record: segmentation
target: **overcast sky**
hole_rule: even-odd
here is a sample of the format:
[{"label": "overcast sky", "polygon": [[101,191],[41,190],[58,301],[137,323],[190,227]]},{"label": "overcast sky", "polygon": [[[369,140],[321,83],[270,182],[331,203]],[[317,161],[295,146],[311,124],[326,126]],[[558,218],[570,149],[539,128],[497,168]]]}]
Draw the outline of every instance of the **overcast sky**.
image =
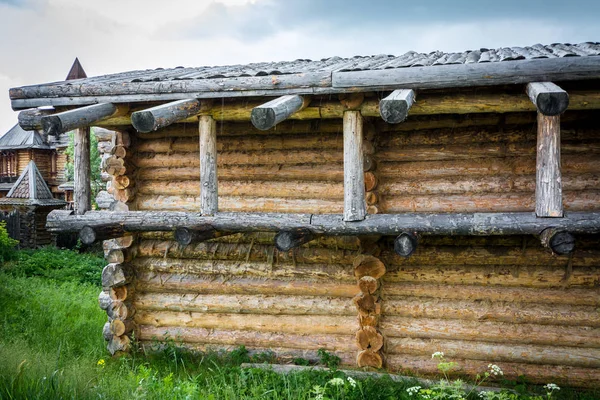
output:
[{"label": "overcast sky", "polygon": [[286,60],[301,58],[317,59],[335,55],[342,56],[385,54],[398,55],[408,51],[428,52],[436,50],[459,51],[484,47],[523,46],[538,43],[600,41],[600,1],[509,0],[479,1],[456,0],[416,1],[386,0],[112,0],[0,0],[0,135],[16,124],[17,114],[11,109],[7,91],[10,87],[64,80],[75,57],[79,58],[88,76],[159,67],[194,66]]}]

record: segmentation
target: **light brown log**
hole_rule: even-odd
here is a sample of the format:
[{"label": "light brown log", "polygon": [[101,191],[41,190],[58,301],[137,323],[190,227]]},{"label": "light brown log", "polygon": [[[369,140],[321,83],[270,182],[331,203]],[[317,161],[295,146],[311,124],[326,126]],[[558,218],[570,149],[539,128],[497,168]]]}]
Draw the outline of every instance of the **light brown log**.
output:
[{"label": "light brown log", "polygon": [[567,306],[554,304],[550,305],[529,303],[527,305],[516,303],[488,303],[459,300],[444,300],[388,296],[382,304],[382,314],[416,318],[433,318],[456,319],[478,321],[489,321],[519,323],[529,323],[545,325],[558,325],[600,327],[600,315],[594,310],[586,306]]},{"label": "light brown log", "polygon": [[122,301],[118,300],[114,300],[110,307],[107,310],[107,315],[112,319],[118,319],[125,320],[134,316],[136,312],[136,308],[130,303],[126,303]]},{"label": "light brown log", "polygon": [[[221,196],[219,200],[219,210],[222,212],[246,211],[251,212],[264,212],[273,211],[289,213],[312,213],[319,214],[342,213],[343,205],[338,201],[310,199],[262,198],[264,197],[225,197]],[[190,211],[199,211],[199,196],[178,196],[144,195],[138,194],[134,203],[138,210]]]},{"label": "light brown log", "polygon": [[117,188],[114,192],[113,197],[114,195],[115,200],[125,203],[131,202],[135,197],[136,193],[136,189],[134,188],[129,187],[121,190]]},{"label": "light brown log", "polygon": [[209,295],[191,294],[140,293],[136,294],[135,303],[136,310],[153,311],[171,311],[217,313],[257,314],[262,315],[338,315],[355,316],[356,312],[352,304],[345,298],[340,298],[309,296],[276,296],[254,295]]},{"label": "light brown log", "polygon": [[600,328],[585,326],[574,326],[546,325],[526,323],[503,322],[457,319],[400,317],[385,315],[380,319],[379,327],[386,338],[397,337],[401,338],[406,337],[412,338],[479,341],[498,343],[531,344],[549,346],[567,346],[579,348],[600,348]]},{"label": "light brown log", "polygon": [[484,361],[491,360],[498,362],[521,362],[530,364],[553,365],[564,365],[578,367],[587,367],[598,368],[600,364],[600,349],[549,346],[521,345],[513,344],[507,345],[500,343],[491,343],[451,340],[400,338],[388,338],[386,350],[389,354],[410,354],[427,356],[442,348],[446,358],[464,358]]},{"label": "light brown log", "polygon": [[353,260],[354,274],[357,279],[360,279],[364,276],[370,276],[376,279],[380,278],[385,274],[386,270],[385,264],[380,260],[376,257],[369,255],[360,255]]},{"label": "light brown log", "polygon": [[[221,181],[219,184],[219,196],[242,196],[253,197],[258,196],[279,198],[314,199],[343,200],[343,184],[341,183],[292,181],[292,180],[286,182],[234,181]],[[169,182],[161,181],[146,180],[137,182],[137,193],[151,195],[186,195],[191,196],[198,195],[200,188],[199,180],[179,181],[173,181]]]},{"label": "light brown log", "polygon": [[173,242],[151,241],[142,241],[138,248],[138,257],[162,257],[167,256],[175,258],[183,258],[201,260],[218,260],[251,261],[258,260],[267,261],[272,260],[274,264],[292,264],[294,261],[298,263],[311,263],[322,264],[326,263],[351,265],[355,257],[351,252],[347,251],[314,247],[302,247],[295,250],[293,254],[285,252],[279,252],[275,253],[273,244],[265,245],[251,243],[230,243],[208,242],[195,243],[184,248],[179,247]]},{"label": "light brown log", "polygon": [[150,272],[138,272],[134,287],[141,292],[150,293],[179,293],[183,294],[190,293],[202,294],[229,295],[237,294],[244,295],[250,295],[259,294],[263,295],[292,296],[298,295],[313,296],[323,296],[340,297],[349,299],[358,293],[358,288],[352,283],[322,281],[317,284],[311,280],[301,280],[295,279],[287,280],[263,279],[248,277],[232,277],[228,275],[200,276],[192,274],[177,274]]},{"label": "light brown log", "polygon": [[360,329],[356,332],[356,343],[361,350],[366,350],[368,349],[374,352],[379,351],[383,346],[383,337],[374,327],[368,326]]},{"label": "light brown log", "polygon": [[[530,382],[544,384],[548,382],[553,382],[579,387],[596,387],[600,382],[597,372],[597,368],[582,368],[563,365],[541,365],[503,362],[498,365],[503,369],[505,379],[516,379],[520,376],[527,376]],[[389,354],[386,358],[386,366],[392,371],[404,371],[409,370],[414,373],[432,375],[440,374],[436,362],[429,357],[409,355],[399,355]],[[457,367],[450,372],[450,376],[469,375],[473,377],[489,369],[488,365],[496,361],[491,359],[485,361],[458,359],[452,359],[457,363]]]},{"label": "light brown log", "polygon": [[121,264],[125,262],[125,258],[126,258],[124,253],[123,250],[115,249],[114,250],[110,250],[108,254],[105,258],[108,263]]},{"label": "light brown log", "polygon": [[211,329],[234,330],[252,330],[258,332],[274,332],[304,334],[342,334],[347,335],[352,333],[351,327],[354,326],[355,317],[349,316],[322,316],[288,315],[215,314],[191,312],[180,312],[158,311],[154,312],[138,311],[133,319],[139,325],[149,325],[157,327],[191,327]]},{"label": "light brown log", "polygon": [[356,362],[359,367],[372,367],[377,369],[382,368],[383,362],[382,357],[376,352],[369,350],[364,350],[358,353]]},{"label": "light brown log", "polygon": [[[377,205],[382,213],[394,213],[417,212],[439,213],[462,212],[468,213],[483,212],[529,212],[535,209],[535,197],[533,193],[520,193],[475,194],[471,195],[465,194],[448,195],[443,197],[437,195],[405,197],[383,197]],[[600,199],[600,191],[571,191],[563,193],[564,204],[566,211],[586,211],[597,210]]]},{"label": "light brown log", "polygon": [[538,112],[537,160],[536,165],[536,205],[535,209],[537,217],[563,217],[563,193],[561,177],[561,147],[560,124],[560,115],[548,116]]},{"label": "light brown log", "polygon": [[134,329],[134,326],[132,321],[131,320],[127,320],[113,319],[110,324],[110,329],[114,336],[121,336],[130,332]]},{"label": "light brown log", "polygon": [[131,347],[131,341],[129,337],[125,335],[121,336],[113,336],[109,341],[107,348],[111,355],[114,355],[119,352],[128,352]]},{"label": "light brown log", "polygon": [[378,181],[377,177],[374,173],[370,172],[366,172],[364,175],[365,191],[370,191],[374,190],[377,186],[378,185]]},{"label": "light brown log", "polygon": [[379,324],[379,315],[375,314],[369,315],[363,315],[359,314],[357,320],[358,318],[359,326],[362,327],[377,327]]},{"label": "light brown log", "polygon": [[130,263],[139,271],[170,272],[180,274],[192,273],[191,274],[221,275],[225,270],[230,276],[265,277],[276,279],[288,278],[301,279],[328,280],[336,280],[349,283],[355,281],[353,274],[348,270],[347,266],[339,264],[302,264],[280,265],[274,269],[272,262],[260,262],[252,261],[246,262],[242,260],[216,261],[175,260],[155,258],[137,257]]},{"label": "light brown log", "polygon": [[114,176],[123,175],[126,171],[125,163],[123,159],[115,156],[110,156],[104,160],[103,164],[103,168],[105,172],[109,174]]},{"label": "light brown log", "polygon": [[131,186],[135,183],[135,180],[132,181],[129,176],[123,175],[119,175],[121,176],[115,176],[113,179],[113,185],[118,189],[123,189],[127,188]]},{"label": "light brown log", "polygon": [[365,316],[373,314],[380,314],[377,312],[380,308],[380,305],[376,298],[372,295],[363,293],[359,293],[353,298],[353,302],[357,310],[361,316]]},{"label": "light brown log", "polygon": [[377,204],[379,200],[379,195],[375,192],[366,192],[366,197],[367,209],[369,206],[373,206]]},{"label": "light brown log", "polygon": [[132,289],[128,289],[128,286],[121,286],[119,287],[112,287],[109,292],[110,298],[113,300],[123,301],[127,300],[129,296],[131,296]]},{"label": "light brown log", "polygon": [[367,294],[372,294],[377,290],[379,286],[378,281],[376,278],[367,275],[360,278],[358,282],[359,289],[360,289],[362,293]]},{"label": "light brown log", "polygon": [[139,340],[153,340],[165,337],[176,337],[186,343],[199,343],[207,345],[222,345],[270,348],[275,348],[279,347],[295,349],[317,350],[322,348],[331,352],[350,352],[355,350],[352,335],[332,334],[313,334],[309,335],[295,334],[291,332],[280,333],[276,332],[260,332],[249,330],[230,330],[180,327],[174,328],[163,328],[145,325],[139,327],[140,335]]},{"label": "light brown log", "polygon": [[111,150],[111,154],[117,157],[121,158],[125,158],[127,154],[127,151],[125,147],[121,145],[115,145]]}]

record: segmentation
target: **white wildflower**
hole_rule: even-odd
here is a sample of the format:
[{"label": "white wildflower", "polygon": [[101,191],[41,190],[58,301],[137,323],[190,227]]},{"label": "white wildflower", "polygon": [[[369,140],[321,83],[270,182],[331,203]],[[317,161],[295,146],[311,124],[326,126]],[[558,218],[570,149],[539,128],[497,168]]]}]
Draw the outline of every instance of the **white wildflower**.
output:
[{"label": "white wildflower", "polygon": [[444,357],[444,353],[439,351],[432,354],[432,359],[439,358],[437,359],[442,359]]},{"label": "white wildflower", "polygon": [[406,390],[410,396],[412,396],[418,394],[421,388],[421,386],[415,386],[407,389]]},{"label": "white wildflower", "polygon": [[489,364],[488,367],[490,370],[491,375],[498,376],[502,376],[503,374],[503,372],[500,367],[494,364]]},{"label": "white wildflower", "polygon": [[332,378],[328,383],[334,386],[340,386],[344,385],[344,381],[342,378],[336,377],[337,378]]},{"label": "white wildflower", "polygon": [[560,387],[553,383],[549,383],[543,387],[546,389],[551,391],[558,390],[556,391],[560,390]]},{"label": "white wildflower", "polygon": [[347,380],[353,389],[354,388],[356,387],[356,381],[351,377],[347,377]]}]

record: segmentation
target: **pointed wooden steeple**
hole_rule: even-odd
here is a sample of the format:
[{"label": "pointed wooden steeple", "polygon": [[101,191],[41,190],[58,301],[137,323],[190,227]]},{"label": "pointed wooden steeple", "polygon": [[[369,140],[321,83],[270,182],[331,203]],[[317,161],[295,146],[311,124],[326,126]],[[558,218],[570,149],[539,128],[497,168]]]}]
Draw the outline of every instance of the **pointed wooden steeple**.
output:
[{"label": "pointed wooden steeple", "polygon": [[76,57],[72,66],[65,80],[72,80],[76,79],[87,78],[87,76],[77,57]]}]

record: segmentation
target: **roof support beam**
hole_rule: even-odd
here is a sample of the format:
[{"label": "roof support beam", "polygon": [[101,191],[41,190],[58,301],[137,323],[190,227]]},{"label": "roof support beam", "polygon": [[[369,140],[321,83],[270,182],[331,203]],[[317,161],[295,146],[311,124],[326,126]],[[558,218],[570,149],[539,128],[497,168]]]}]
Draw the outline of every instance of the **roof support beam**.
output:
[{"label": "roof support beam", "polygon": [[527,93],[530,99],[536,107],[539,112],[547,116],[553,116],[562,114],[567,108],[569,104],[569,97],[568,93],[552,82],[535,82],[527,84]]},{"label": "roof support beam", "polygon": [[54,136],[74,129],[82,128],[91,126],[96,122],[108,118],[127,113],[129,107],[125,105],[117,105],[110,103],[99,103],[80,108],[63,112],[57,114],[41,117],[41,123],[45,134]]},{"label": "roof support beam", "polygon": [[217,168],[216,124],[212,116],[202,115],[199,120],[200,141],[199,145],[200,153],[200,182],[201,186],[200,201],[200,210],[202,215],[212,215],[218,212],[218,191]]},{"label": "roof support beam", "polygon": [[252,110],[250,119],[253,125],[260,130],[266,130],[270,129],[279,123],[285,120],[295,113],[301,110],[307,106],[310,100],[298,95],[285,95],[256,107]]},{"label": "roof support beam", "polygon": [[349,110],[344,112],[343,117],[344,164],[344,221],[360,221],[364,219],[366,215],[365,186],[364,182],[363,137],[363,118],[360,111]]},{"label": "roof support beam", "polygon": [[55,109],[46,109],[32,108],[20,112],[18,116],[18,122],[21,128],[27,131],[34,130],[38,130],[42,129],[41,119],[46,116],[51,115],[55,113]]},{"label": "roof support beam", "polygon": [[408,112],[415,100],[415,92],[411,89],[399,89],[394,91],[388,96],[380,101],[379,108],[381,116],[385,122],[393,124],[399,123],[405,120],[408,116]]},{"label": "roof support beam", "polygon": [[186,99],[160,105],[141,111],[136,111],[131,114],[131,122],[133,126],[137,131],[146,133],[154,131],[172,124],[186,119],[199,113],[201,109],[201,102],[196,99]]},{"label": "roof support beam", "polygon": [[218,231],[231,232],[251,232],[255,231],[276,232],[301,228],[305,228],[317,234],[330,235],[398,235],[404,232],[412,232],[424,235],[522,235],[527,234],[538,235],[548,227],[567,231],[574,234],[583,233],[600,233],[600,212],[568,212],[564,217],[551,219],[539,218],[532,212],[502,213],[427,213],[381,214],[367,215],[364,220],[351,223],[344,222],[342,214],[327,214],[323,215],[309,214],[273,213],[218,213],[213,216],[202,216],[197,213],[137,211],[122,212],[114,211],[90,211],[82,215],[73,215],[70,211],[55,210],[48,215],[46,228],[54,232],[77,232],[87,225],[93,228],[107,224],[120,224],[126,232],[151,231],[171,231],[178,226],[195,226],[208,224]]}]

